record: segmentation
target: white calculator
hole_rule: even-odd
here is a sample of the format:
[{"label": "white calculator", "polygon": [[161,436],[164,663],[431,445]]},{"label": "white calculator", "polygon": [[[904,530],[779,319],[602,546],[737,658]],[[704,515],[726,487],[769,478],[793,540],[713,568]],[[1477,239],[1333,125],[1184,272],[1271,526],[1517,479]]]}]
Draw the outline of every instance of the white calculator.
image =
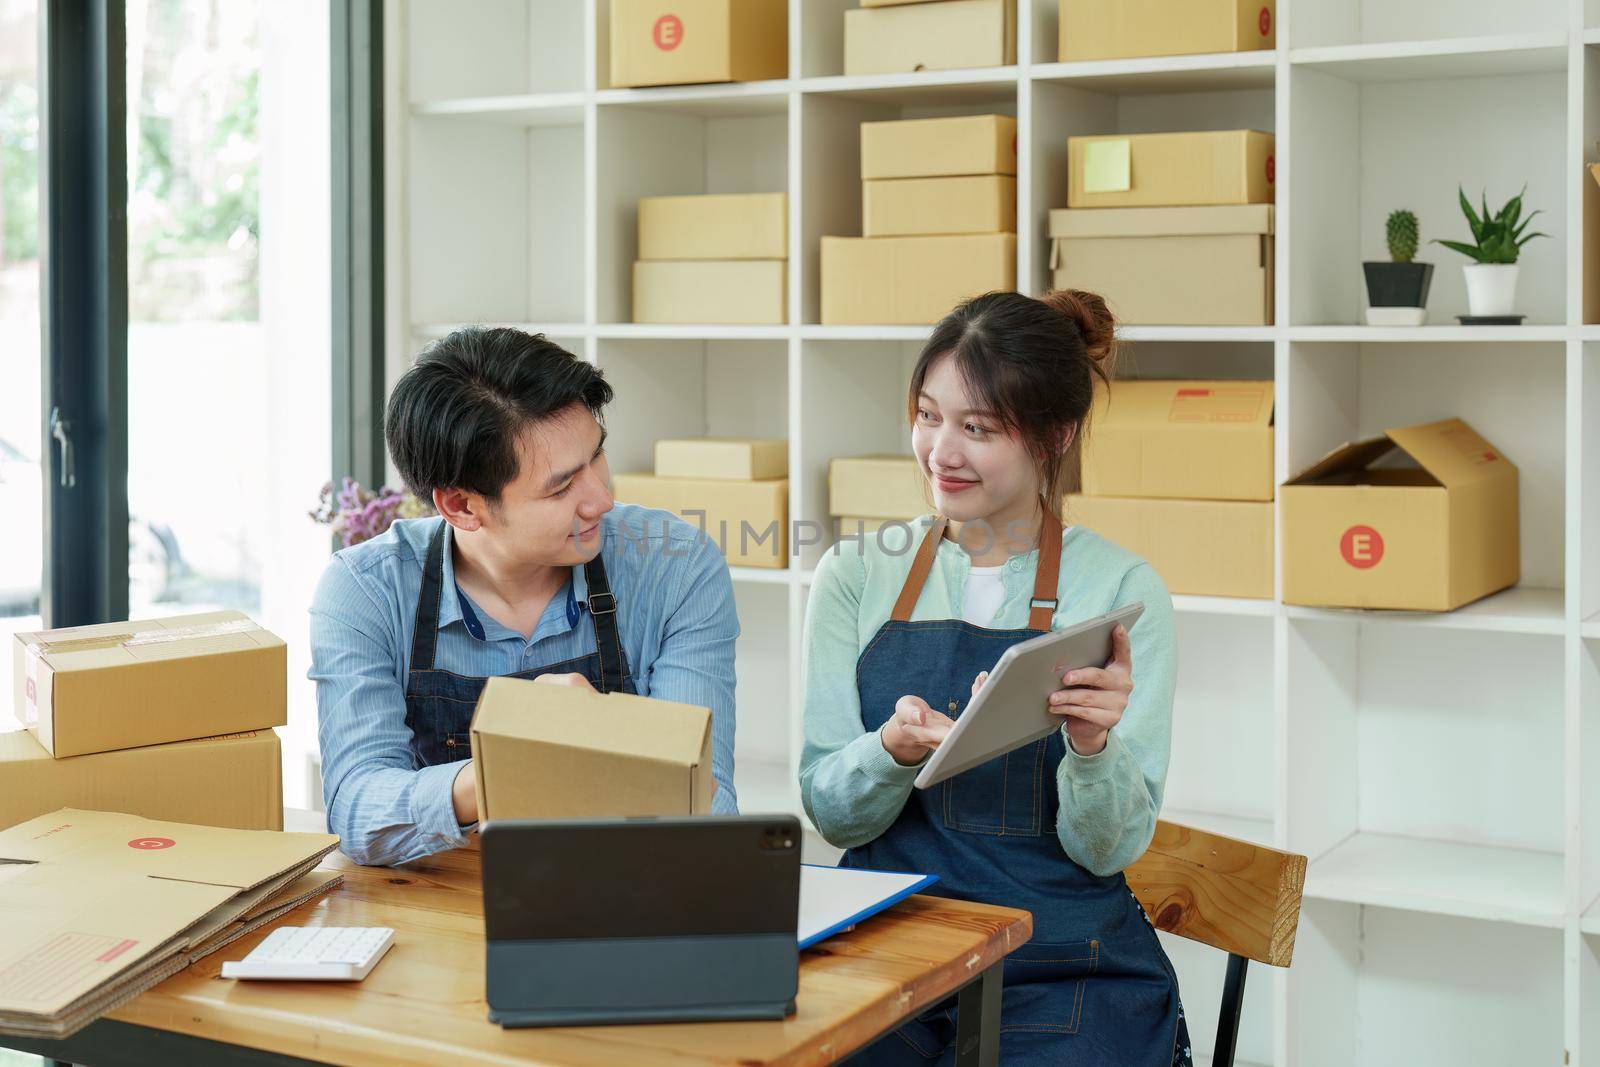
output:
[{"label": "white calculator", "polygon": [[222,978],[251,979],[361,981],[394,943],[394,929],[385,927],[281,927],[275,930],[241,961],[224,962],[221,973]]}]

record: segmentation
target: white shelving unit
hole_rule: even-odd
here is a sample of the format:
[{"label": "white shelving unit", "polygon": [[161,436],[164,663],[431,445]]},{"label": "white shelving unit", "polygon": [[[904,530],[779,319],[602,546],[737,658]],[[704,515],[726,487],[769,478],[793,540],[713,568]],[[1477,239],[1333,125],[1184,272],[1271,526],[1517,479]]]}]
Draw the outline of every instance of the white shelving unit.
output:
[{"label": "white shelving unit", "polygon": [[[818,325],[818,237],[860,232],[857,125],[861,120],[1000,111],[1019,119],[1019,285],[1036,293],[1048,286],[1046,211],[1064,205],[1068,135],[1250,126],[1277,133],[1277,324],[1269,327],[1126,327],[1127,372],[1147,376],[1272,377],[1277,383],[1277,472],[1281,480],[1345,439],[1460,414],[1521,468],[1522,585],[1448,615],[1327,610],[1227,598],[1176,596],[1181,668],[1165,816],[1306,853],[1311,859],[1295,964],[1287,974],[1257,970],[1249,985],[1239,1059],[1252,1064],[1600,1065],[1600,191],[1584,168],[1600,157],[1600,0],[1277,0],[1277,51],[1080,63],[1056,62],[1057,0],[1022,0],[1016,67],[854,78],[842,73],[842,13],[854,0],[791,0],[788,80],[639,90],[608,87],[606,0],[389,0],[388,203],[390,370],[396,374],[423,343],[464,322],[506,323],[549,334],[602,367],[619,392],[611,417],[614,470],[646,468],[655,437],[691,433],[786,435],[791,444],[791,519],[826,523],[826,463],[832,456],[908,449],[901,394],[927,328]],[[638,325],[628,322],[636,201],[641,195],[782,190],[790,194],[789,324],[775,327]],[[1524,185],[1549,237],[1526,248],[1519,295],[1527,326],[1471,329],[1453,324],[1466,305],[1459,256],[1431,244],[1422,255],[1436,265],[1428,327],[1365,327],[1360,260],[1382,257],[1382,218],[1397,206],[1418,211],[1425,237],[1462,235],[1456,184],[1500,201]],[[738,784],[744,809],[798,808],[802,622],[818,545],[802,544],[789,570],[734,569],[740,615]],[[1223,964],[1216,953],[1170,939],[1198,1049],[1209,1049]]]}]

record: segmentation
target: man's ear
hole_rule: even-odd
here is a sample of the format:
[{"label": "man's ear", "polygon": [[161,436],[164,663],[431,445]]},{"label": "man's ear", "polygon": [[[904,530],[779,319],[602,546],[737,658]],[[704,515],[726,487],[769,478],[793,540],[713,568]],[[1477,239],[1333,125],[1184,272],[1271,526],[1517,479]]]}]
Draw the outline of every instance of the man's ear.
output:
[{"label": "man's ear", "polygon": [[450,525],[463,532],[473,532],[481,528],[484,503],[479,496],[460,489],[435,489],[433,493],[434,508]]}]

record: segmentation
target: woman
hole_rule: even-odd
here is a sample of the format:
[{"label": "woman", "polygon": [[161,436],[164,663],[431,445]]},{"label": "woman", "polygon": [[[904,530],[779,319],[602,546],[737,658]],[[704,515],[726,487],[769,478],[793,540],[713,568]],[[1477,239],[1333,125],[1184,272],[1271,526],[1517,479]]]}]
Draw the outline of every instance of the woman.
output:
[{"label": "woman", "polygon": [[[847,851],[842,865],[938,874],[934,893],[1027,909],[1034,914],[1034,938],[1006,960],[1000,1052],[1004,1063],[1165,1067],[1189,1062],[1187,1036],[1172,968],[1121,872],[1148,846],[1158,814],[1168,759],[1175,658],[1170,596],[1150,565],[1083,528],[1062,529],[1056,510],[1076,466],[1096,376],[1108,382],[1114,350],[1112,318],[1098,295],[1060,290],[1039,300],[1012,292],[986,294],[960,306],[937,325],[912,374],[908,404],[914,452],[936,503],[937,516],[858,541],[841,541],[816,570],[807,619],[805,737],[800,773],[804,806],[824,838]],[[1007,646],[1140,600],[1146,608],[1130,633],[1118,627],[1109,665],[1069,672],[1048,702],[1063,728],[1044,739],[923,791],[913,790],[914,776]],[[955,1002],[952,997],[861,1053],[860,1063],[952,1063]]]}]

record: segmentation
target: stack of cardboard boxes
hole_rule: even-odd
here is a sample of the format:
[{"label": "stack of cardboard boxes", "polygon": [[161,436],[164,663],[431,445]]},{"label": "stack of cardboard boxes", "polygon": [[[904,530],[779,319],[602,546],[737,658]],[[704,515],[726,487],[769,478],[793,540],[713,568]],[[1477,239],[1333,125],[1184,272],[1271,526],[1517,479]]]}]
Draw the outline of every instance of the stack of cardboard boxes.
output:
[{"label": "stack of cardboard boxes", "polygon": [[0,828],[64,807],[118,811],[155,819],[243,829],[282,829],[281,750],[272,728],[286,723],[286,651],[284,642],[238,612],[223,612],[17,634],[14,644],[15,709],[26,730],[0,734]]},{"label": "stack of cardboard boxes", "polygon": [[1007,66],[1016,63],[1016,0],[861,0],[860,8],[844,12],[845,75],[909,72],[927,70]]},{"label": "stack of cardboard boxes", "polygon": [[788,76],[788,0],[612,0],[610,7],[610,85],[616,88],[774,79]]},{"label": "stack of cardboard boxes", "polygon": [[933,506],[916,459],[908,456],[873,455],[832,459],[829,471],[830,510],[840,536],[847,537],[873,534],[886,522],[908,522],[930,512]]},{"label": "stack of cardboard boxes", "polygon": [[638,257],[633,270],[633,320],[639,323],[781,324],[786,322],[787,197],[784,193],[647,197],[638,202]]},{"label": "stack of cardboard boxes", "polygon": [[821,319],[824,324],[930,324],[941,318],[962,300],[991,290],[1014,290],[1016,279],[1016,121],[1004,114],[865,123],[860,126],[860,153],[863,184],[863,237],[822,237],[821,242]]},{"label": "stack of cardboard boxes", "polygon": [[781,569],[788,566],[788,443],[784,439],[693,438],[656,441],[654,473],[626,473],[613,475],[613,491],[618,500],[666,510],[703,529],[723,552],[729,565]]},{"label": "stack of cardboard boxes", "polygon": [[1174,593],[1259,598],[1274,596],[1273,559],[1274,438],[1272,381],[1200,381],[1124,380],[1098,391],[1085,443],[1081,494],[1067,496],[1063,520],[1082,524],[1148,560]]},{"label": "stack of cardboard boxes", "polygon": [[1121,323],[1147,325],[1267,325],[1273,323],[1273,201],[1276,172],[1273,135],[1257,131],[1224,131],[1073,137],[1068,141],[1069,209],[1050,212],[1051,260],[1054,287],[1086,289],[1102,294]]}]

